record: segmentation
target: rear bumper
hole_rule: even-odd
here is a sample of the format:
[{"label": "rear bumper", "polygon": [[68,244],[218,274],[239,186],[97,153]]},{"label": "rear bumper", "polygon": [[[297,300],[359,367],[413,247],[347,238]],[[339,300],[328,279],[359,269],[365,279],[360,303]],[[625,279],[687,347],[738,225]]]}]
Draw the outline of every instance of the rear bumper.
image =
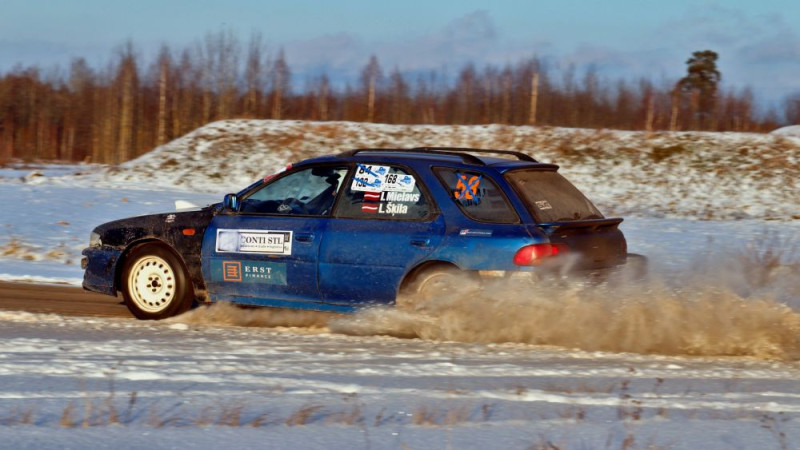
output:
[{"label": "rear bumper", "polygon": [[116,296],[117,287],[116,284],[116,271],[121,253],[121,251],[106,247],[91,247],[83,250],[82,266],[85,270],[84,275],[84,279],[82,285],[84,289],[91,291],[113,296]]},{"label": "rear bumper", "polygon": [[626,258],[611,265],[589,267],[577,265],[570,267],[570,264],[556,264],[533,267],[521,267],[517,270],[510,271],[506,270],[482,270],[476,271],[482,280],[510,279],[531,280],[550,278],[557,278],[578,279],[601,282],[607,280],[616,275],[622,276],[626,279],[633,280],[644,278],[647,274],[648,259],[644,256],[636,254],[627,254]]}]

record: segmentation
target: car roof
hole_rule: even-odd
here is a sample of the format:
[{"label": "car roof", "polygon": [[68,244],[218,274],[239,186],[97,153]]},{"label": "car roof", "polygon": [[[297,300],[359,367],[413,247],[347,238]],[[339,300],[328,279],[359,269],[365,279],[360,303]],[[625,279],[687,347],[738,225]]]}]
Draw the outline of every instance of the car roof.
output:
[{"label": "car roof", "polygon": [[[302,161],[302,164],[314,163],[335,162],[345,160],[351,161],[368,160],[382,160],[388,163],[400,163],[411,160],[437,162],[451,165],[485,167],[490,166],[497,171],[502,172],[524,167],[534,167],[544,169],[557,170],[559,166],[539,162],[529,155],[517,151],[452,147],[419,147],[406,149],[400,148],[366,148],[350,150],[338,154],[320,157]],[[498,157],[498,155],[507,157]]]}]

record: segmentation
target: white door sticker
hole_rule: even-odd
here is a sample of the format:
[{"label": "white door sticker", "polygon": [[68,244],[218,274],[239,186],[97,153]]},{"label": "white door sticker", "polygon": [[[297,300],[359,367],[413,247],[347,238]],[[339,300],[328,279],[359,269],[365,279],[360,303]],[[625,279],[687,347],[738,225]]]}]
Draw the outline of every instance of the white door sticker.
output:
[{"label": "white door sticker", "polygon": [[216,252],[221,253],[250,253],[284,255],[291,255],[292,249],[292,231],[248,230],[224,229],[217,229]]},{"label": "white door sticker", "polygon": [[390,167],[386,166],[365,165],[359,164],[351,187],[352,191],[377,192],[413,192],[415,185],[415,181],[414,177],[410,175],[397,173],[389,174]]},{"label": "white door sticker", "polygon": [[390,167],[384,166],[366,165],[358,164],[351,188],[354,191],[379,192],[383,190],[383,182],[385,177],[388,173]]}]

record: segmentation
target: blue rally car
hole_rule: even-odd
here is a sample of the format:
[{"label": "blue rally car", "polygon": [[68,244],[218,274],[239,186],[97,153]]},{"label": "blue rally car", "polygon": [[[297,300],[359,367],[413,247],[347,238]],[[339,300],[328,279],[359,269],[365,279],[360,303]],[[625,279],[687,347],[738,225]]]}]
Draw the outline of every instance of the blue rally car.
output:
[{"label": "blue rally car", "polygon": [[477,280],[482,276],[519,276],[521,272],[562,271],[568,262],[571,271],[598,272],[621,266],[628,258],[626,240],[618,227],[622,218],[606,218],[581,192],[557,172],[558,165],[540,163],[522,152],[453,148],[418,148],[410,149],[362,149],[301,161],[278,175],[261,180],[238,193],[226,195],[223,201],[197,210],[128,218],[100,225],[91,233],[90,246],[83,251],[84,289],[115,296],[120,291],[128,308],[138,319],[160,319],[180,314],[198,303],[228,301],[239,304],[344,312],[351,312],[362,306],[394,303],[407,298],[424,298],[445,280],[465,274]]}]

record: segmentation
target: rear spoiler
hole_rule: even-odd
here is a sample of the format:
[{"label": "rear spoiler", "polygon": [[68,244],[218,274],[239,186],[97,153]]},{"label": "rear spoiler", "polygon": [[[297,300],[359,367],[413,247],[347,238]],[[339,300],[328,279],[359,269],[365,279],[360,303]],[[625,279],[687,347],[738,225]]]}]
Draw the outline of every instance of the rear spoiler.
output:
[{"label": "rear spoiler", "polygon": [[595,229],[615,227],[619,225],[625,219],[621,218],[607,218],[603,219],[594,219],[570,221],[550,222],[537,224],[537,226],[543,229],[548,235],[560,230],[573,229],[591,228],[593,232]]}]

